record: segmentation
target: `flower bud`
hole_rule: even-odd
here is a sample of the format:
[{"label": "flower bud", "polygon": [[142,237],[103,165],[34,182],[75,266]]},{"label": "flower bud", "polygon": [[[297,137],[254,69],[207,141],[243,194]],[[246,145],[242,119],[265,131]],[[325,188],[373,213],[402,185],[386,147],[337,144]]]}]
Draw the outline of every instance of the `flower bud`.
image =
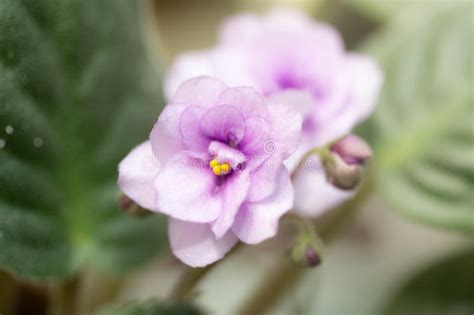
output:
[{"label": "flower bud", "polygon": [[296,221],[298,230],[298,232],[293,245],[290,249],[288,255],[290,260],[294,265],[305,268],[315,267],[321,264],[322,260],[322,255],[324,248],[323,242],[318,237],[314,228],[313,224],[306,220],[299,217]]},{"label": "flower bud", "polygon": [[361,138],[355,135],[349,135],[338,141],[330,147],[331,152],[338,155],[346,164],[351,165],[363,165],[365,161],[372,157],[372,151],[369,145]]},{"label": "flower bud", "polygon": [[314,245],[309,242],[305,242],[305,244],[299,243],[295,244],[290,250],[289,255],[290,261],[295,265],[300,267],[309,268],[315,267],[321,264],[322,260],[321,259],[320,251],[318,251]]},{"label": "flower bud", "polygon": [[355,188],[359,182],[363,171],[363,165],[372,155],[372,151],[368,144],[364,140],[357,136],[353,135],[349,135],[331,146],[328,152],[322,155],[322,160],[328,181],[338,188],[345,190],[350,190]]}]

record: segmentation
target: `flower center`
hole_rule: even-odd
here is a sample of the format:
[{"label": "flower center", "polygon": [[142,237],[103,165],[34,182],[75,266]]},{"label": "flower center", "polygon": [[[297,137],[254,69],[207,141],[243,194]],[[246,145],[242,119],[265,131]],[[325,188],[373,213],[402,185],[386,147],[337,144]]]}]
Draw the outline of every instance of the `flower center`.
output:
[{"label": "flower center", "polygon": [[218,163],[220,162],[216,159],[214,159],[210,161],[209,165],[216,176],[225,175],[226,175],[231,171],[231,167],[228,163],[224,162],[225,163]]}]

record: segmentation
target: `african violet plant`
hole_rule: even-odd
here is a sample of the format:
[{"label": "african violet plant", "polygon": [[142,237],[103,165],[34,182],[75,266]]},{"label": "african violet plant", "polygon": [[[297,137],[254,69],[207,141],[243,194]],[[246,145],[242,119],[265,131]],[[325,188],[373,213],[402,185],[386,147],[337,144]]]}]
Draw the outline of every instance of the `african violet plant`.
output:
[{"label": "african violet plant", "polygon": [[[297,230],[293,247],[288,249],[292,266],[284,258],[284,270],[319,265],[323,258],[322,247],[327,235],[372,192],[378,191],[397,209],[418,221],[469,234],[474,233],[472,202],[473,167],[472,158],[472,44],[466,52],[466,42],[472,42],[472,17],[461,3],[446,10],[431,9],[414,25],[395,19],[366,47],[366,53],[348,52],[338,31],[295,10],[277,9],[262,15],[245,14],[232,17],[223,22],[216,45],[210,49],[182,54],[170,66],[160,87],[159,72],[150,67],[156,55],[148,54],[140,28],[143,15],[138,4],[130,1],[28,0],[3,0],[0,4],[0,200],[0,267],[6,272],[0,276],[0,295],[9,296],[12,289],[2,283],[29,281],[42,285],[53,282],[53,289],[46,290],[48,309],[53,314],[77,314],[79,309],[74,293],[87,268],[118,276],[149,261],[169,245],[175,257],[192,268],[179,282],[170,302],[151,301],[103,311],[99,314],[201,314],[200,310],[185,304],[197,282],[233,248],[256,244],[276,236],[282,221],[296,222]],[[411,300],[407,307],[395,301],[386,314],[405,314],[411,308],[422,314],[424,305]],[[16,306],[0,296],[0,312],[15,315]],[[354,128],[370,116],[381,94],[374,117],[354,134]],[[265,308],[242,307],[243,313],[260,314]],[[470,302],[468,293],[458,300],[458,311]],[[130,216],[131,208],[146,212],[146,216]],[[457,259],[468,266],[471,255]],[[447,22],[442,27],[435,24],[439,18]],[[375,162],[367,163],[374,152]],[[274,275],[285,277],[289,272]]]}]

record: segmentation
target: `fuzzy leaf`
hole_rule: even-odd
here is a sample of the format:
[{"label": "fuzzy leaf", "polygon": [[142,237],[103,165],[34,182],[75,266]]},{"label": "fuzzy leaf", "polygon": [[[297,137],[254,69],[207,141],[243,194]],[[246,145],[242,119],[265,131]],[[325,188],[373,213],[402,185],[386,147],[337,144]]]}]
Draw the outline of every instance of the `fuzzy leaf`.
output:
[{"label": "fuzzy leaf", "polygon": [[474,313],[474,268],[474,251],[469,251],[450,258],[435,265],[423,271],[410,280],[390,302],[382,314],[389,315],[468,315]]},{"label": "fuzzy leaf", "polygon": [[474,234],[474,196],[472,192],[474,185],[474,154],[473,101],[474,29],[472,25],[472,3],[460,3],[452,5],[427,7],[424,15],[414,19],[405,15],[396,20],[372,42],[368,50],[377,56],[384,69],[385,83],[377,111],[369,125],[375,150],[379,190],[393,208],[418,221],[437,226]]},{"label": "fuzzy leaf", "polygon": [[150,302],[145,302],[132,304],[121,308],[112,308],[104,310],[99,312],[98,315],[204,315],[204,313],[193,306],[188,304],[167,303],[163,303],[152,301],[148,301]]},{"label": "fuzzy leaf", "polygon": [[117,207],[117,164],[132,147],[145,139],[160,109],[160,84],[147,63],[139,27],[137,2],[122,0],[82,1],[78,0],[1,0],[0,8],[0,266],[23,277],[34,279],[67,277],[83,264],[96,266],[110,272],[121,272],[147,261],[162,249],[166,240],[163,217],[139,219],[127,217]]}]

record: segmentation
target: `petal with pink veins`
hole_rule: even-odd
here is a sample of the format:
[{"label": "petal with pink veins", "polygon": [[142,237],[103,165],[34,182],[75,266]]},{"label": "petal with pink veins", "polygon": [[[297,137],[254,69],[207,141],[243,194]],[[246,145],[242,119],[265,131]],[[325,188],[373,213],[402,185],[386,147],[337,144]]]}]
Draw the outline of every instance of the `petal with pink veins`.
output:
[{"label": "petal with pink veins", "polygon": [[245,171],[240,172],[235,172],[227,178],[220,188],[220,192],[222,200],[222,210],[216,220],[211,225],[211,229],[217,238],[221,238],[229,229],[232,225],[239,209],[246,198],[250,183],[249,172]]},{"label": "petal with pink veins", "polygon": [[186,81],[181,84],[172,98],[171,103],[184,104],[191,106],[199,106],[209,108],[215,105],[220,95],[228,87],[223,82],[217,79],[206,76],[199,76]]},{"label": "petal with pink veins", "polygon": [[159,207],[162,212],[174,218],[186,221],[201,223],[214,221],[220,213],[222,208],[222,204],[220,195],[217,190],[217,181],[218,177],[214,175],[208,165],[208,162],[200,159],[194,156],[188,151],[184,151],[172,157],[164,166],[163,170],[157,176],[153,184],[157,192],[157,202]]},{"label": "petal with pink veins", "polygon": [[179,126],[179,131],[181,135],[183,144],[186,148],[190,150],[201,151],[207,152],[208,147],[211,140],[207,137],[201,133],[199,123],[201,118],[207,110],[203,107],[195,106],[189,106],[182,114],[180,119]]},{"label": "petal with pink veins", "polygon": [[278,228],[278,222],[281,216],[287,212],[292,208],[294,199],[294,193],[290,178],[289,171],[285,168],[281,168],[278,178],[277,188],[272,195],[260,202],[252,203],[245,203],[240,210],[236,217],[232,230],[241,241],[250,244],[255,244],[272,237],[276,235]]},{"label": "petal with pink veins", "polygon": [[207,110],[202,116],[199,122],[199,129],[200,133],[210,139],[217,140],[226,143],[233,142],[238,144],[244,135],[246,126],[245,118],[239,109],[232,105],[219,105]]}]

